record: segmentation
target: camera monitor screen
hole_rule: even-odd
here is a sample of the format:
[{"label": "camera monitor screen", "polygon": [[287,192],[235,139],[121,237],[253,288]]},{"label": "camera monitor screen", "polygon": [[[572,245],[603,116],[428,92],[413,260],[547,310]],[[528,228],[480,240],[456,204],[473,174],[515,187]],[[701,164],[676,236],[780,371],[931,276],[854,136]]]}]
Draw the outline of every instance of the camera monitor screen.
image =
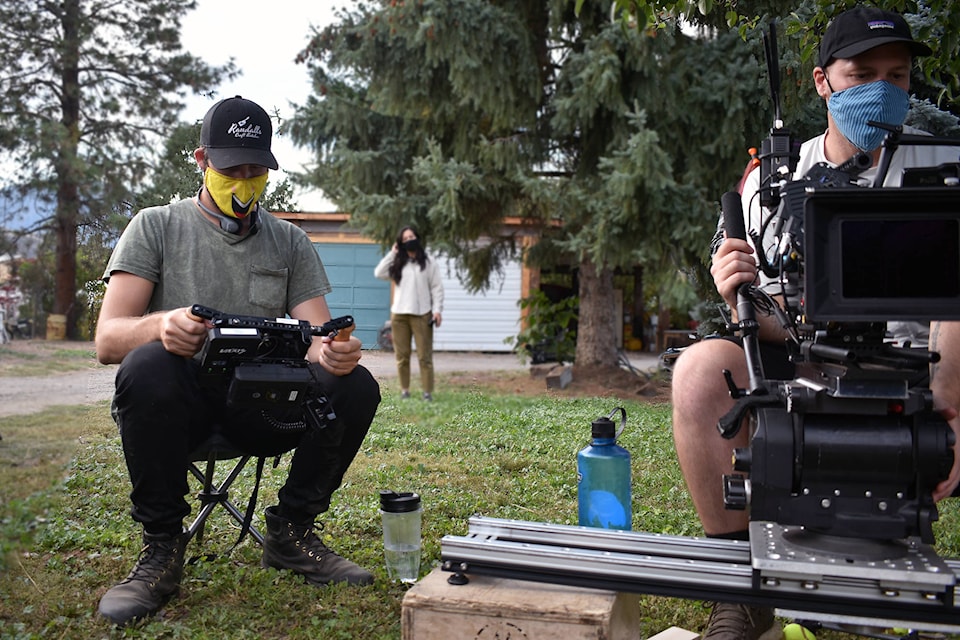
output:
[{"label": "camera monitor screen", "polygon": [[896,320],[943,320],[960,319],[960,188],[894,188],[872,189],[810,189],[804,204],[804,222],[805,314],[809,320],[875,321]]}]

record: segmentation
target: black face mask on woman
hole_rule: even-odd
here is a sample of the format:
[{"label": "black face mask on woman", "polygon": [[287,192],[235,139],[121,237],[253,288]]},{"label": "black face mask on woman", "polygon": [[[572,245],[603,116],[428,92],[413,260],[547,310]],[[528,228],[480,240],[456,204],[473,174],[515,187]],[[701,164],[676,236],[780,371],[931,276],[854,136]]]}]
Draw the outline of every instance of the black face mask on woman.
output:
[{"label": "black face mask on woman", "polygon": [[401,246],[404,250],[410,252],[414,252],[418,251],[421,247],[419,239],[413,239],[403,242]]}]

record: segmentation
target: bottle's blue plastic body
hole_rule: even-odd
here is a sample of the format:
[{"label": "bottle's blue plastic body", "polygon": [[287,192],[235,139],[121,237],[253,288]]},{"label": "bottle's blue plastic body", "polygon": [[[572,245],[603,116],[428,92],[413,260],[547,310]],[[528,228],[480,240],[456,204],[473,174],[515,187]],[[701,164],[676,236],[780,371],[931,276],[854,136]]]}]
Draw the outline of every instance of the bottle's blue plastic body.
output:
[{"label": "bottle's blue plastic body", "polygon": [[631,460],[629,452],[616,444],[615,438],[593,438],[590,445],[579,452],[577,458],[578,486],[578,509],[580,525],[611,529],[632,530],[631,475]]}]

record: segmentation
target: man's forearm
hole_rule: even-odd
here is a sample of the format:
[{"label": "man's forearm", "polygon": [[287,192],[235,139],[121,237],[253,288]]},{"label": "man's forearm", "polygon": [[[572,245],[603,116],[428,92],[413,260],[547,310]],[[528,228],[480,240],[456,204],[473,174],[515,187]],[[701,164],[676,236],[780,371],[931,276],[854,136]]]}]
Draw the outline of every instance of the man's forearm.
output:
[{"label": "man's forearm", "polygon": [[162,314],[155,313],[144,316],[112,318],[108,320],[101,320],[98,324],[95,340],[96,350],[98,361],[103,364],[119,364],[129,352],[142,345],[160,339]]}]

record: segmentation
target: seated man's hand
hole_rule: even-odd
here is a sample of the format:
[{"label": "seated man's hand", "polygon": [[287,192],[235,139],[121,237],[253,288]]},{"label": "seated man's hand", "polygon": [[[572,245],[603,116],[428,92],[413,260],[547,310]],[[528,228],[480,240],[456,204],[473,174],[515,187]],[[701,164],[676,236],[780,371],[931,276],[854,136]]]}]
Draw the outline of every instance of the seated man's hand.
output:
[{"label": "seated man's hand", "polygon": [[165,349],[174,354],[190,358],[201,350],[206,339],[208,326],[206,321],[192,314],[189,308],[185,307],[171,310],[163,314],[161,321],[161,341]]},{"label": "seated man's hand", "polygon": [[753,256],[754,249],[746,240],[726,238],[718,248],[712,259],[711,271],[717,291],[721,296],[733,309],[736,305],[736,294],[740,285],[753,282],[757,276],[757,269],[756,262]]},{"label": "seated man's hand", "polygon": [[960,443],[960,418],[956,409],[951,409],[942,410],[943,417],[947,419],[955,434],[954,455],[953,464],[948,478],[938,484],[933,493],[933,498],[938,501],[951,495],[960,483],[960,455],[958,455],[958,443]]},{"label": "seated man's hand", "polygon": [[[348,340],[336,340],[328,335],[314,341],[310,356],[316,353],[316,361],[329,372],[335,375],[342,376],[351,373],[357,365],[361,357],[361,341],[355,337],[351,335]],[[313,356],[308,359],[314,360]],[[316,347],[318,342],[320,346]]]}]

